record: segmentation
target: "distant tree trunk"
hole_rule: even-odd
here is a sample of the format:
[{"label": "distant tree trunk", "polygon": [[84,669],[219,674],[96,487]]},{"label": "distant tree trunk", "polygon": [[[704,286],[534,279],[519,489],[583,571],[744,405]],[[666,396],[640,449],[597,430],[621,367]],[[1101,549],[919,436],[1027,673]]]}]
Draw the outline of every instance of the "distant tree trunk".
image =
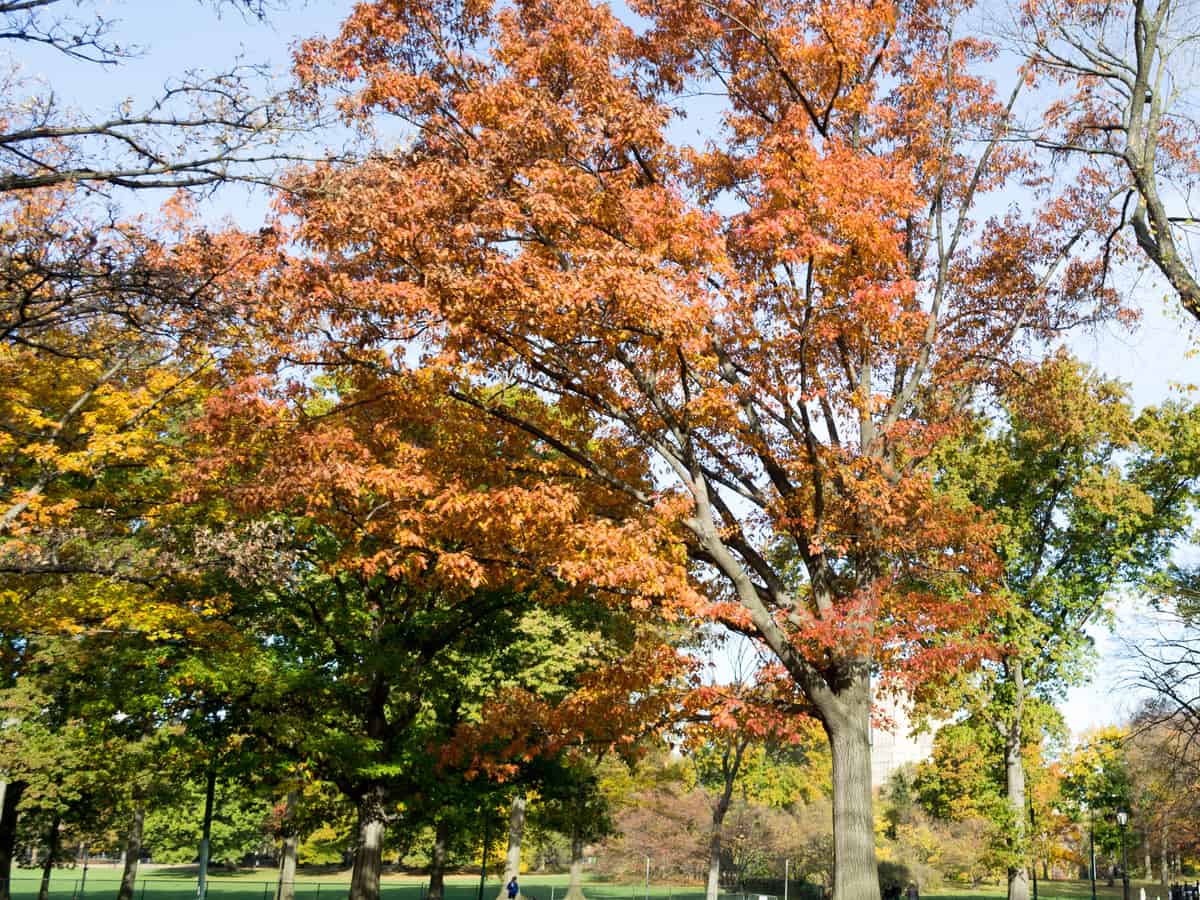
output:
[{"label": "distant tree trunk", "polygon": [[294,832],[285,836],[283,840],[278,891],[279,900],[294,900],[299,837]]},{"label": "distant tree trunk", "polygon": [[142,848],[144,825],[145,807],[143,802],[139,800],[135,804],[133,815],[127,835],[123,854],[124,860],[123,871],[118,893],[117,900],[133,900],[136,880]]},{"label": "distant tree trunk", "polygon": [[[1026,805],[1025,776],[1021,754],[1024,689],[1022,660],[1016,655],[1004,658],[1004,671],[1013,690],[1013,708],[1004,735],[1006,790],[1010,814],[1013,823],[1012,844],[1022,860],[1025,856],[1026,820]],[[1029,878],[1026,866],[1022,863],[1008,868],[1008,900],[1029,900]]]},{"label": "distant tree trunk", "polygon": [[26,786],[22,781],[4,782],[3,796],[0,800],[0,900],[10,900],[11,872],[16,846],[18,806]]},{"label": "distant tree trunk", "polygon": [[734,785],[748,741],[733,735],[726,743],[722,757],[722,770],[723,780],[721,792],[712,805],[712,818],[710,823],[709,860],[706,889],[706,900],[718,900],[723,823],[729,808]]},{"label": "distant tree trunk", "polygon": [[440,819],[436,822],[434,841],[430,861],[430,879],[427,900],[443,900],[445,892],[444,881],[450,835],[450,822],[446,819]]},{"label": "distant tree trunk", "polygon": [[355,853],[349,899],[354,900],[379,900],[382,863],[382,851],[386,827],[385,792],[382,785],[371,785],[358,802],[358,843]]},{"label": "distant tree trunk", "polygon": [[1049,881],[1051,877],[1051,871],[1049,861],[1043,858],[1042,864],[1043,876],[1043,881]]},{"label": "distant tree trunk", "polygon": [[283,837],[278,884],[276,894],[277,900],[293,900],[295,892],[295,877],[299,839],[294,822],[295,810],[299,795],[297,791],[288,791],[282,824]]},{"label": "distant tree trunk", "polygon": [[295,832],[284,836],[281,848],[281,855],[278,886],[277,891],[278,900],[293,900],[295,893],[295,882],[298,852],[299,837]]},{"label": "distant tree trunk", "polygon": [[199,851],[197,900],[207,900],[207,882],[211,853],[211,828],[215,798],[216,775],[215,770],[211,769],[207,772],[206,779],[205,801],[202,822],[202,833]]},{"label": "distant tree trunk", "polygon": [[1149,832],[1147,832],[1144,837],[1143,841],[1144,861],[1144,873],[1143,878],[1148,881],[1153,880],[1153,871],[1151,855],[1151,845]]},{"label": "distant tree trunk", "polygon": [[525,821],[527,800],[524,792],[518,792],[514,797],[511,804],[507,853],[501,888],[496,900],[503,900],[507,897],[506,886],[510,879],[519,875],[521,851]]},{"label": "distant tree trunk", "polygon": [[563,900],[586,900],[582,887],[582,879],[584,855],[584,843],[581,827],[577,823],[573,826],[571,840],[571,853],[567,893]]},{"label": "distant tree trunk", "polygon": [[37,900],[48,900],[50,881],[55,861],[59,851],[59,835],[60,817],[56,813],[53,818],[46,837],[47,851],[43,865],[41,881]]},{"label": "distant tree trunk", "polygon": [[1161,830],[1161,837],[1160,878],[1161,886],[1165,889],[1168,885],[1170,881],[1169,862],[1168,829],[1166,817],[1164,814]]}]

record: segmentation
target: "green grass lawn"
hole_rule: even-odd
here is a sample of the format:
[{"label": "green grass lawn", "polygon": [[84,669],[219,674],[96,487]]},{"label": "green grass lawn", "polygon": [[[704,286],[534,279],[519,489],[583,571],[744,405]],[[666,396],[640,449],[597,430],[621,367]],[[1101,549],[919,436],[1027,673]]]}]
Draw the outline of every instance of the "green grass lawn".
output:
[{"label": "green grass lawn", "polygon": [[[116,866],[90,866],[84,884],[80,867],[56,869],[51,882],[51,900],[110,900],[115,896],[121,872]],[[196,890],[196,868],[192,867],[142,867],[134,900],[193,900]],[[270,868],[209,875],[210,900],[274,900],[276,872]],[[344,870],[315,874],[301,873],[296,880],[296,900],[343,900],[348,890],[349,872]],[[381,900],[424,900],[427,879],[419,876],[384,875]],[[521,880],[523,894],[531,900],[556,900],[564,895],[568,878],[564,875],[524,875]],[[976,888],[950,886],[925,892],[921,900],[994,900],[1005,896],[1003,885],[987,885]],[[1039,881],[1039,900],[1091,900],[1090,884],[1085,881]],[[585,890],[591,900],[641,900],[647,891],[642,884],[620,885],[594,881],[587,883]],[[479,883],[477,875],[447,876],[446,900],[476,900]],[[650,885],[649,894],[653,900],[703,900],[702,886]],[[36,870],[14,870],[12,893],[14,900],[34,900],[41,878]],[[1109,887],[1101,882],[1097,884],[1097,900],[1122,900],[1121,884]],[[484,893],[485,900],[494,900],[503,886],[498,878],[488,878]],[[1157,883],[1145,883],[1147,900],[1167,900]],[[1131,882],[1131,898],[1138,900],[1142,882]]]},{"label": "green grass lawn", "polygon": [[[81,896],[98,900],[115,896],[120,877],[119,868],[106,866],[89,867],[85,884],[80,868],[55,869],[51,883],[51,900],[80,900]],[[208,883],[211,900],[274,900],[276,870],[264,868],[228,874],[210,874]],[[190,900],[196,893],[196,867],[145,868],[139,874],[135,900]],[[318,874],[299,873],[295,892],[297,900],[342,900],[347,893],[350,877],[348,870]],[[382,900],[423,900],[427,884],[425,876],[384,875],[382,886]],[[556,900],[565,894],[568,877],[564,875],[524,875],[521,879],[523,894],[530,900]],[[587,886],[587,894],[594,900],[640,900],[647,894],[644,885],[618,885],[594,881]],[[480,878],[470,875],[449,875],[446,880],[446,900],[477,900]],[[648,892],[652,900],[703,900],[703,887],[651,885]],[[25,869],[14,872],[12,891],[13,900],[34,900],[41,880],[38,872]],[[484,894],[485,900],[494,900],[504,887],[499,877],[487,879]]]},{"label": "green grass lawn", "polygon": [[[1003,898],[1006,893],[1004,885],[983,885],[976,889],[949,885],[937,890],[932,890],[922,894],[922,900],[982,900],[986,898]],[[1091,900],[1090,881],[1048,881],[1038,880],[1038,900]],[[1165,893],[1157,882],[1142,882],[1134,880],[1131,884],[1131,900],[1138,900],[1140,887],[1145,887],[1148,900],[1155,900],[1155,896],[1161,896],[1161,900],[1167,900]],[[1097,900],[1122,900],[1122,887],[1120,882],[1111,887],[1100,881],[1096,884]]]}]

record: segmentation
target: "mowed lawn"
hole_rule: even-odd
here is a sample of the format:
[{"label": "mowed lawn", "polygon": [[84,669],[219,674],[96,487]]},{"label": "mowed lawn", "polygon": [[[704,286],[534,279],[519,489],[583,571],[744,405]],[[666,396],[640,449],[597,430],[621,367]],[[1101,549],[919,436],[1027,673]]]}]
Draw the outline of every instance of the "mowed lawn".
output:
[{"label": "mowed lawn", "polygon": [[[992,900],[1006,897],[1004,885],[985,885],[975,889],[951,885],[939,889],[922,892],[922,900]],[[1057,880],[1046,882],[1038,878],[1038,900],[1091,900],[1091,882],[1074,880],[1064,881]],[[1139,889],[1145,887],[1147,900],[1167,900],[1166,893],[1157,882],[1142,882],[1131,881],[1130,893],[1132,900],[1139,900]],[[1096,887],[1097,900],[1124,900],[1121,882],[1109,888],[1103,881],[1098,881]]]},{"label": "mowed lawn", "polygon": [[[84,883],[81,868],[56,869],[51,882],[50,900],[112,900],[116,894],[120,875],[119,868],[104,865],[90,867]],[[194,867],[144,867],[137,883],[136,900],[193,900],[196,893],[196,871]],[[276,886],[274,869],[261,869],[209,875],[210,900],[273,900]],[[349,872],[344,870],[317,874],[300,873],[296,881],[296,900],[343,900],[348,892]],[[428,880],[420,876],[385,875],[382,884],[382,900],[424,900]],[[565,892],[568,878],[564,875],[526,875],[521,877],[522,893],[531,900],[559,900]],[[922,900],[996,900],[1005,896],[1003,885],[986,885],[975,889],[950,885],[922,893]],[[584,890],[591,900],[642,900],[647,894],[645,885],[589,881]],[[1039,881],[1039,900],[1091,900],[1090,884],[1085,881]],[[651,900],[703,900],[703,886],[650,884],[648,892]],[[477,900],[479,884],[478,876],[454,875],[447,877],[446,900]],[[13,872],[12,895],[15,900],[35,900],[40,880],[39,872],[24,869]],[[1131,900],[1140,900],[1139,888],[1145,887],[1148,900],[1168,900],[1157,883],[1132,882]],[[1122,900],[1121,884],[1111,887],[1097,883],[1097,900]],[[499,879],[489,877],[484,890],[484,900],[495,900],[503,887]]]},{"label": "mowed lawn", "polygon": [[[210,874],[208,881],[209,900],[273,900],[276,886],[274,869],[264,868],[228,874]],[[134,900],[192,900],[196,893],[196,868],[192,866],[150,869],[139,875]],[[343,900],[348,892],[350,872],[343,870],[322,874],[298,873],[295,890],[296,900]],[[521,880],[522,893],[529,900],[561,900],[566,891],[568,876],[564,875],[522,875]],[[423,900],[427,887],[427,877],[386,874],[382,880],[382,900]],[[119,870],[105,866],[89,868],[82,894],[91,900],[110,900],[115,897],[120,877]],[[643,900],[647,893],[644,883],[620,885],[604,882],[589,882],[584,889],[592,900]],[[51,900],[81,900],[81,869],[77,868],[55,869],[51,883]],[[477,900],[479,888],[479,875],[449,875],[446,879],[446,900]],[[703,886],[674,886],[650,884],[648,893],[651,900],[703,900]],[[40,882],[39,873],[26,869],[13,873],[12,900],[35,900]],[[504,887],[500,878],[489,878],[485,885],[484,900],[495,900]]]}]

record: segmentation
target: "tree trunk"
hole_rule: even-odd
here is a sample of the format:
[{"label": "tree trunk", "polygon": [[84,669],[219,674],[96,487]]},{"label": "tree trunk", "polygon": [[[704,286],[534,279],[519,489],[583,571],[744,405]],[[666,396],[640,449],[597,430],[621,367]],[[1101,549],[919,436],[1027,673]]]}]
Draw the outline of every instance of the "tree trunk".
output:
[{"label": "tree trunk", "polygon": [[1151,853],[1151,846],[1149,833],[1147,832],[1144,837],[1143,847],[1144,855],[1144,871],[1143,878],[1148,881],[1153,880],[1153,871]]},{"label": "tree trunk", "polygon": [[1006,790],[1012,824],[1011,847],[1015,857],[1021,861],[1008,868],[1008,900],[1029,900],[1029,875],[1024,861],[1027,856],[1026,847],[1026,806],[1025,775],[1021,756],[1024,689],[1022,660],[1016,656],[1004,658],[1005,672],[1013,690],[1014,697],[1011,718],[1004,735]]},{"label": "tree trunk", "polygon": [[1166,821],[1166,817],[1164,814],[1161,830],[1161,861],[1160,876],[1161,886],[1165,889],[1170,884],[1169,861],[1168,834],[1168,827]]},{"label": "tree trunk", "polygon": [[[1027,833],[1025,818],[1025,776],[1021,756],[1021,743],[1019,719],[1012,724],[1006,737],[1005,756],[1006,788],[1012,822],[1011,850],[1022,858],[1026,855],[1025,841]],[[1008,900],[1028,900],[1030,893],[1027,867],[1022,863],[1008,867]]]},{"label": "tree trunk", "polygon": [[133,900],[136,880],[142,848],[145,808],[143,802],[139,801],[135,805],[132,819],[126,839],[124,851],[124,866],[118,893],[117,900]]},{"label": "tree trunk", "polygon": [[501,884],[501,888],[496,900],[506,900],[507,895],[506,886],[511,879],[519,874],[521,850],[524,829],[526,810],[526,796],[522,791],[514,796],[511,804],[508,843],[505,866]]},{"label": "tree trunk", "polygon": [[726,743],[722,759],[722,767],[723,781],[721,793],[713,804],[712,818],[710,823],[709,864],[706,888],[706,900],[718,900],[723,821],[728,811],[734,786],[748,741],[735,736]]},{"label": "tree trunk", "polygon": [[205,801],[202,824],[202,834],[199,851],[198,879],[197,896],[198,900],[207,900],[207,881],[211,850],[211,827],[214,803],[216,778],[215,770],[209,769],[206,778]]},{"label": "tree trunk", "polygon": [[17,832],[18,806],[26,786],[23,781],[6,782],[2,800],[0,800],[0,900],[10,900],[10,891],[12,866],[15,853]]},{"label": "tree trunk", "polygon": [[288,791],[285,808],[283,815],[283,837],[279,876],[276,895],[277,900],[293,900],[295,892],[295,878],[299,838],[294,824],[295,809],[299,796],[297,791]]},{"label": "tree trunk", "polygon": [[875,848],[870,737],[871,700],[869,666],[865,661],[855,665],[835,697],[820,697],[818,709],[831,746],[833,797],[834,876],[833,900],[880,900],[880,896]]},{"label": "tree trunk", "polygon": [[[710,900],[717,900],[719,888],[721,845],[721,823],[718,819],[718,811],[714,809],[713,820],[710,827],[709,856],[705,899]],[[719,817],[723,819],[723,814]]]},{"label": "tree trunk", "polygon": [[381,785],[372,785],[364,794],[359,803],[358,842],[355,853],[349,899],[354,900],[379,900],[383,845],[386,827],[385,801],[384,790]]},{"label": "tree trunk", "polygon": [[278,900],[294,900],[299,836],[293,833],[286,836],[283,841],[278,890]]},{"label": "tree trunk", "polygon": [[563,900],[586,900],[582,887],[583,862],[584,858],[584,843],[580,827],[577,823],[573,829],[571,840],[571,854],[567,892]]},{"label": "tree trunk", "polygon": [[60,817],[56,814],[53,818],[47,836],[47,852],[43,865],[41,881],[37,900],[48,900],[51,877],[55,861],[58,855],[59,845],[59,833]]},{"label": "tree trunk", "polygon": [[296,893],[296,854],[300,849],[300,835],[294,833],[283,836],[283,851],[280,858],[280,885],[277,890],[278,900],[294,900]]},{"label": "tree trunk", "polygon": [[444,886],[445,871],[448,854],[448,847],[450,835],[450,822],[446,819],[439,819],[436,824],[434,842],[430,862],[430,880],[427,900],[443,900],[445,891]]}]

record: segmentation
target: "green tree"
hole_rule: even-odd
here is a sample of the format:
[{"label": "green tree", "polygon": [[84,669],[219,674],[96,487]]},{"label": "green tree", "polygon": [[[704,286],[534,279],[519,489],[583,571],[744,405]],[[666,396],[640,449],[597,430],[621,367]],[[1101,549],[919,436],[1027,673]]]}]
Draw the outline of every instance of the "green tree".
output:
[{"label": "green tree", "polygon": [[913,780],[912,789],[924,810],[937,819],[954,823],[978,816],[993,822],[1003,818],[1005,808],[1001,737],[995,729],[976,718],[944,725],[936,734],[931,758],[917,765]]},{"label": "green tree", "polygon": [[584,851],[586,845],[595,843],[611,835],[615,830],[611,804],[600,788],[597,756],[570,751],[558,759],[555,777],[544,779],[540,801],[535,807],[534,822],[566,837],[568,844],[568,887],[564,900],[582,900]]},{"label": "green tree", "polygon": [[1129,811],[1132,807],[1134,788],[1126,751],[1127,731],[1114,727],[1105,727],[1089,735],[1063,762],[1062,795],[1076,821],[1086,824],[1094,840],[1098,859],[1109,859],[1109,884],[1113,882],[1113,872],[1119,858],[1121,834],[1115,815],[1120,808]]},{"label": "green tree", "polygon": [[[1174,541],[1186,531],[1200,468],[1200,415],[1190,407],[1172,404],[1136,415],[1124,388],[1061,354],[1025,372],[1024,380],[1007,395],[998,423],[981,422],[973,438],[944,451],[943,487],[990,511],[999,527],[994,547],[1002,565],[1004,587],[1013,602],[994,626],[997,659],[959,680],[956,700],[999,732],[1008,810],[1004,818],[1010,836],[1009,899],[1027,900],[1027,774],[1021,755],[1030,741],[1029,726],[1053,717],[1048,706],[1085,675],[1093,647],[1086,626],[1108,617],[1107,602],[1116,588],[1141,582],[1163,569]],[[945,709],[945,694],[934,705]]]},{"label": "green tree", "polygon": [[[274,854],[274,840],[268,828],[272,803],[248,789],[245,784],[229,779],[220,779],[217,783],[212,826],[210,858],[212,862],[235,866],[248,856]],[[145,822],[144,847],[155,861],[162,863],[191,863],[196,859],[200,843],[205,787],[204,780],[192,778],[182,783],[148,809]]]}]

